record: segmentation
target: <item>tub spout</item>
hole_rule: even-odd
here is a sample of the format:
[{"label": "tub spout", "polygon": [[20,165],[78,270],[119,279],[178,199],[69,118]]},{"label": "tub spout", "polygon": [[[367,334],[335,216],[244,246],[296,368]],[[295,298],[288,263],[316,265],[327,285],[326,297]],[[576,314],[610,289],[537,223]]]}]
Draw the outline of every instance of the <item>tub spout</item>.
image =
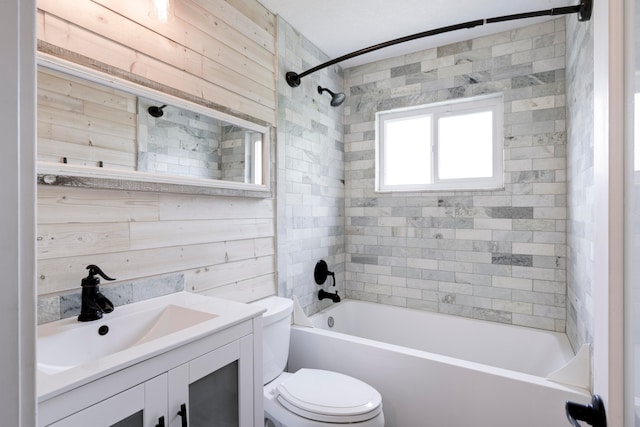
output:
[{"label": "tub spout", "polygon": [[338,294],[338,290],[334,293],[327,292],[322,289],[318,291],[318,296],[319,300],[323,300],[323,299],[327,298],[331,299],[334,303],[340,302],[340,297]]}]

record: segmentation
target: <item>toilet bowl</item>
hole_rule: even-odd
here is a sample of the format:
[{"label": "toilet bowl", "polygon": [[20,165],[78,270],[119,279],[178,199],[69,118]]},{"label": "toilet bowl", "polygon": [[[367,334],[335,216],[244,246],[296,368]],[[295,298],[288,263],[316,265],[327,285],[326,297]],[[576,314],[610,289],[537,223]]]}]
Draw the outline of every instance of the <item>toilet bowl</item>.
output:
[{"label": "toilet bowl", "polygon": [[373,387],[355,378],[335,372],[316,369],[301,369],[294,373],[284,372],[288,356],[291,319],[293,304],[291,300],[279,297],[271,297],[252,303],[268,309],[263,315],[263,368],[265,427],[327,427],[347,424],[351,427],[384,427],[384,419],[381,396]]}]

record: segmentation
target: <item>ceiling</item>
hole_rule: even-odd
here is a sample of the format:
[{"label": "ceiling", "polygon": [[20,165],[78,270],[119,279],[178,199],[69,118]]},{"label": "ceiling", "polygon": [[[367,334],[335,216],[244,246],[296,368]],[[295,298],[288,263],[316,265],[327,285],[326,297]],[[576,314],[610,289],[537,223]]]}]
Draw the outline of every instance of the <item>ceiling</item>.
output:
[{"label": "ceiling", "polygon": [[[579,0],[320,0],[258,0],[274,13],[279,15],[332,59],[364,48],[401,37],[463,22],[579,4]],[[551,18],[547,17],[490,24],[430,37],[389,47],[342,62],[341,67],[346,68],[425,49],[465,40],[524,26]]]}]

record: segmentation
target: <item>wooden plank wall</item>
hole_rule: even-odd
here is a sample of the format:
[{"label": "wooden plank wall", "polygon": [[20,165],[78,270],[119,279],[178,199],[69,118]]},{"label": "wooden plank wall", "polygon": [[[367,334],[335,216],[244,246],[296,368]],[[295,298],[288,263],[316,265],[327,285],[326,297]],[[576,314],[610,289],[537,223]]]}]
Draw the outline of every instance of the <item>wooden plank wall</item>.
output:
[{"label": "wooden plank wall", "polygon": [[115,190],[94,190],[40,185],[38,189],[38,290],[41,295],[77,290],[82,277],[86,275],[85,265],[97,264],[120,282],[174,272],[185,272],[185,287],[191,291],[212,295],[232,295],[241,300],[249,300],[275,293],[274,262],[274,217],[273,200],[267,199],[181,195],[162,193],[128,192]]},{"label": "wooden plank wall", "polygon": [[275,125],[276,104],[275,79],[275,17],[254,0],[171,0],[175,10],[167,23],[150,18],[151,0],[38,0],[38,39],[42,41],[100,63],[203,99],[229,109],[255,118],[269,124]]},{"label": "wooden plank wall", "polygon": [[[122,282],[168,273],[184,272],[186,290],[247,301],[275,293],[275,211],[273,198],[263,199],[204,196],[46,186],[38,186],[38,294],[44,296],[79,290],[80,280],[86,273],[85,266],[93,262]],[[254,0],[174,0],[174,16],[165,24],[149,18],[149,1],[113,0],[38,0],[38,39],[49,44],[197,97],[268,124],[275,125],[275,18]]]},{"label": "wooden plank wall", "polygon": [[38,72],[37,108],[38,114],[38,161],[61,163],[60,153],[64,153],[68,164],[98,167],[98,162],[103,162],[103,167],[131,171],[136,170],[137,156],[137,96],[57,72],[41,68]]}]

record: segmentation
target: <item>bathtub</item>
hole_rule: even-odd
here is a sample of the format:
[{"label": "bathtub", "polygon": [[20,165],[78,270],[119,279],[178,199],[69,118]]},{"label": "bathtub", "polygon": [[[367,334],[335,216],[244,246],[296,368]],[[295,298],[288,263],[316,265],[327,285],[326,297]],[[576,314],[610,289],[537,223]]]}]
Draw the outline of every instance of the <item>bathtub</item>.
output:
[{"label": "bathtub", "polygon": [[370,384],[381,393],[387,427],[558,427],[570,425],[565,416],[564,405],[567,400],[590,403],[588,390],[559,384],[546,379],[547,374],[565,365],[574,355],[564,334],[353,300],[345,300],[311,317],[314,328],[293,325],[288,368],[292,373],[304,367],[332,370],[356,377]]}]

